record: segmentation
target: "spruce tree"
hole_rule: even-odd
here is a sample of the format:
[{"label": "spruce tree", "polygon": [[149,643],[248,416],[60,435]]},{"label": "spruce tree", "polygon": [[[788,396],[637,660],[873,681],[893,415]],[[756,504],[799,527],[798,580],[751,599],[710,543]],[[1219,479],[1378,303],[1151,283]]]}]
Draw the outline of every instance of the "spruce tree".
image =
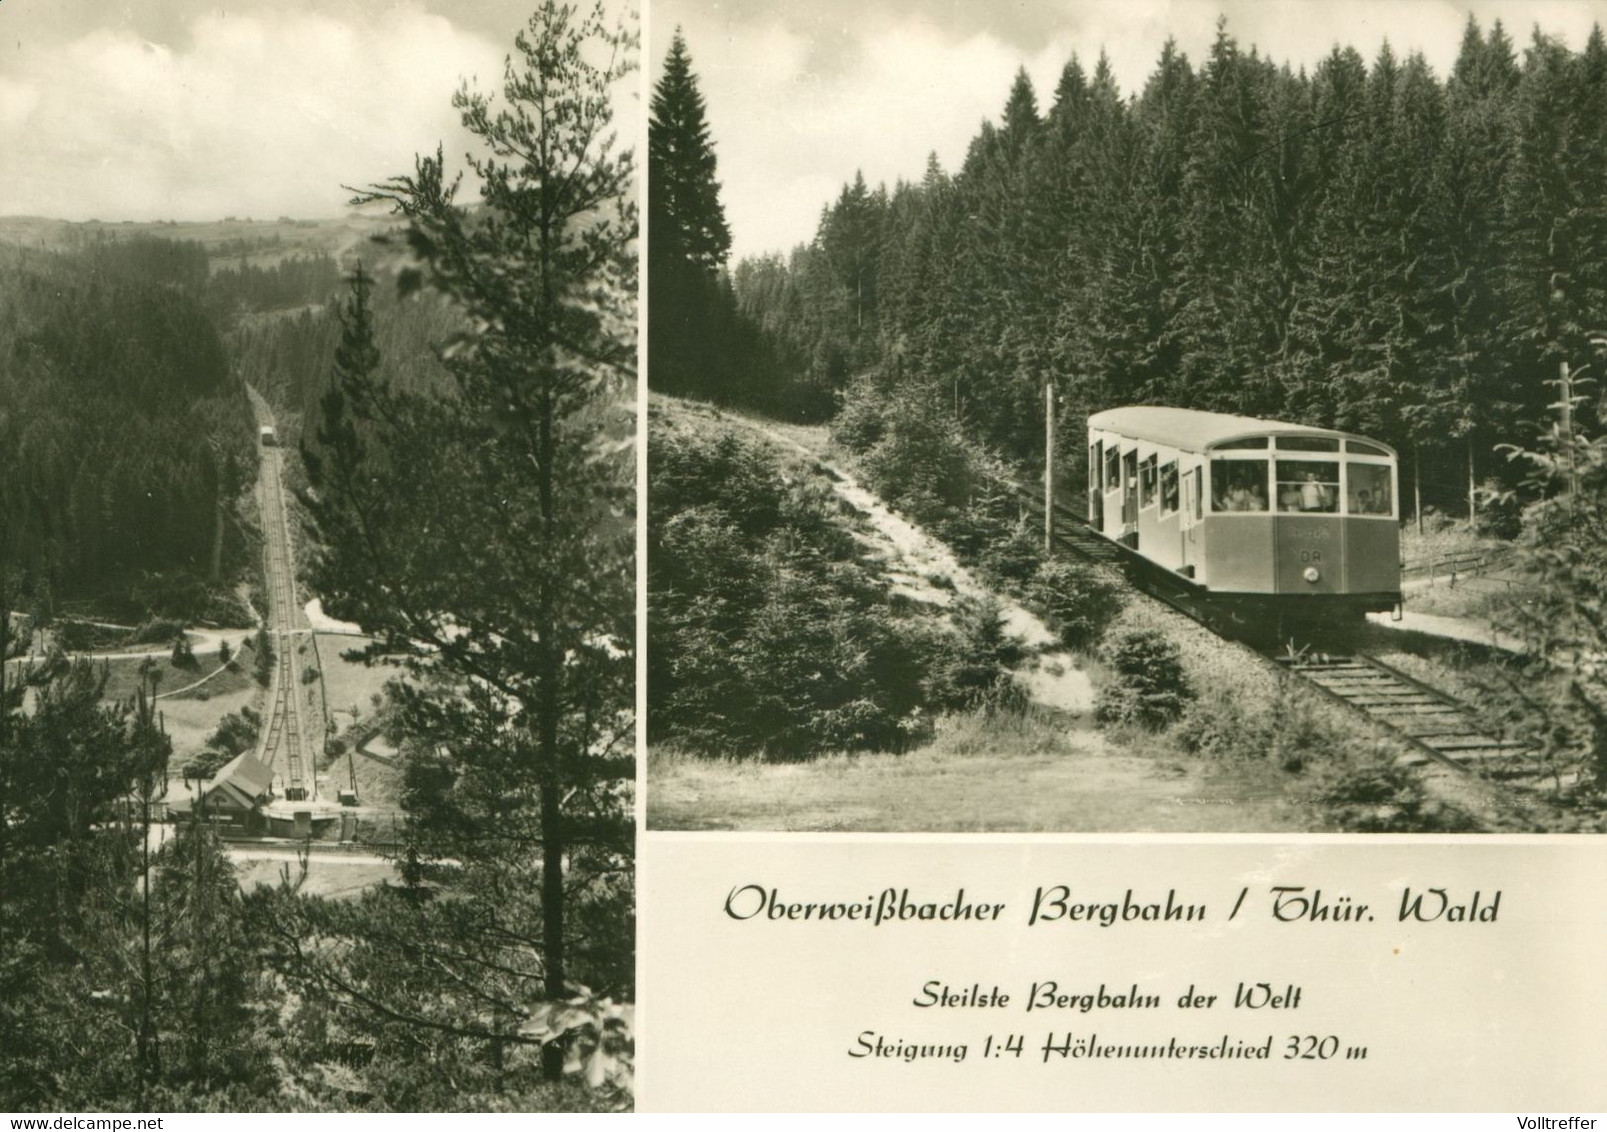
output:
[{"label": "spruce tree", "polygon": [[650,262],[656,262],[660,254],[712,274],[726,262],[732,240],[719,199],[717,163],[706,117],[706,108],[684,39],[678,28],[651,101],[648,162],[649,196]]},{"label": "spruce tree", "polygon": [[714,327],[723,321],[717,276],[729,253],[731,237],[719,199],[717,164],[706,116],[706,109],[682,34],[677,30],[651,101],[648,161],[649,215],[649,270],[648,291],[649,379],[655,388],[720,397],[727,393],[719,376],[727,359]]},{"label": "spruce tree", "polygon": [[1446,132],[1436,173],[1434,210],[1446,259],[1438,279],[1450,345],[1429,371],[1423,419],[1435,422],[1429,435],[1454,438],[1455,447],[1439,442],[1435,454],[1451,474],[1442,477],[1447,493],[1454,491],[1458,463],[1465,474],[1467,508],[1471,509],[1480,437],[1488,422],[1513,414],[1516,406],[1503,396],[1510,388],[1510,344],[1502,330],[1501,293],[1508,269],[1507,225],[1501,190],[1515,145],[1509,108],[1519,77],[1510,42],[1498,20],[1485,37],[1470,17],[1458,58],[1448,81]]}]

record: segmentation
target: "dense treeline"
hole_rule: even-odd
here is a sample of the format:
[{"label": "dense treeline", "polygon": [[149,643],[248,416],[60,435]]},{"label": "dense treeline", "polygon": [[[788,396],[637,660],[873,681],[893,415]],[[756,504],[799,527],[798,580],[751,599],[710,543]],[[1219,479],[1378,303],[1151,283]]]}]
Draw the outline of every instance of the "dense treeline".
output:
[{"label": "dense treeline", "polygon": [[[213,839],[185,836],[155,852],[144,838],[150,798],[159,791],[171,746],[146,702],[111,709],[100,702],[104,683],[87,661],[70,668],[24,674],[7,664],[0,674],[0,951],[0,1098],[12,1111],[72,1101],[82,1107],[142,1109],[177,1107],[164,1088],[185,1079],[221,1091],[250,1076],[268,1076],[241,1053],[250,1043],[238,1024],[249,1017],[237,893],[218,883],[229,871]],[[21,651],[0,627],[0,658]],[[22,711],[25,690],[33,691],[34,710]],[[139,803],[126,802],[137,783],[143,787]],[[11,596],[1,577],[0,595]]]},{"label": "dense treeline", "polygon": [[137,615],[158,610],[199,617],[206,602],[205,585],[220,582],[249,559],[248,539],[234,512],[234,501],[255,479],[252,417],[241,388],[231,379],[225,348],[206,306],[207,260],[198,245],[143,238],[124,242],[106,241],[69,254],[0,249],[0,494],[0,543],[6,559],[23,570],[30,601],[46,613],[61,599],[101,596]]},{"label": "dense treeline", "polygon": [[288,257],[271,266],[261,266],[243,262],[237,266],[219,266],[214,269],[208,282],[208,295],[213,308],[226,316],[322,303],[330,299],[341,287],[341,274],[333,257],[321,253]]},{"label": "dense treeline", "polygon": [[1487,33],[1470,20],[1451,74],[1441,79],[1418,54],[1401,59],[1386,45],[1369,65],[1355,49],[1337,47],[1308,74],[1243,49],[1224,27],[1198,67],[1168,43],[1141,94],[1123,97],[1103,57],[1090,73],[1073,57],[1044,110],[1025,73],[1018,74],[999,122],[984,124],[959,171],[949,176],[932,159],[921,180],[872,189],[858,177],[824,211],[814,242],[791,253],[741,262],[733,272],[734,300],[748,327],[743,366],[712,392],[724,399],[826,415],[858,374],[870,374],[883,391],[944,406],[972,434],[1016,458],[1040,459],[1045,381],[1058,385],[1071,468],[1080,467],[1078,421],[1088,410],[1123,403],[1164,403],[1289,418],[1373,434],[1423,458],[1425,499],[1465,508],[1468,484],[1503,469],[1495,444],[1534,438],[1562,362],[1587,361],[1589,337],[1607,318],[1607,45],[1599,26],[1578,52],[1536,30],[1521,55],[1498,22]]},{"label": "dense treeline", "polygon": [[[301,434],[301,422],[318,418],[320,402],[331,383],[331,367],[341,335],[338,298],[330,297],[326,303],[239,318],[227,339],[236,373],[288,416],[280,422],[287,443],[296,444]],[[382,379],[400,390],[419,391],[443,388],[447,378],[435,347],[462,329],[461,315],[429,295],[398,299],[391,274],[381,266],[381,283],[371,294],[371,317]]]}]

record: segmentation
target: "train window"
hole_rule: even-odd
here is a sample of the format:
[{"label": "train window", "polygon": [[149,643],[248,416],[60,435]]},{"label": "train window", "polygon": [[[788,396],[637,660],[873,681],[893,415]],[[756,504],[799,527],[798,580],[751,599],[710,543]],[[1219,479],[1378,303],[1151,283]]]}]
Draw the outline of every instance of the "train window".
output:
[{"label": "train window", "polygon": [[1243,438],[1222,442],[1218,447],[1222,449],[1242,450],[1247,449],[1267,449],[1269,444],[1268,438],[1264,436]]},{"label": "train window", "polygon": [[1149,507],[1155,503],[1157,480],[1157,465],[1158,457],[1153,454],[1144,458],[1140,465],[1140,507]]},{"label": "train window", "polygon": [[1089,459],[1088,474],[1090,486],[1096,490],[1102,487],[1100,479],[1102,468],[1102,442],[1096,442],[1089,447]]},{"label": "train window", "polygon": [[1203,467],[1197,466],[1193,469],[1194,481],[1194,504],[1195,512],[1194,517],[1197,521],[1203,518],[1203,503],[1204,499],[1203,478],[1204,471]]},{"label": "train window", "polygon": [[1179,486],[1178,463],[1174,460],[1162,465],[1159,471],[1160,507],[1162,515],[1168,515],[1176,512],[1179,508]]},{"label": "train window", "polygon": [[1391,516],[1393,512],[1391,468],[1387,465],[1351,461],[1347,468],[1347,511],[1353,515]]},{"label": "train window", "polygon": [[1339,491],[1339,465],[1337,461],[1298,460],[1294,461],[1280,460],[1276,462],[1278,509],[1284,512],[1336,513],[1338,509]]},{"label": "train window", "polygon": [[1268,510],[1267,495],[1267,461],[1263,459],[1217,459],[1212,460],[1212,511],[1217,512],[1264,512]]},{"label": "train window", "polygon": [[1337,438],[1325,437],[1283,436],[1278,438],[1277,446],[1280,451],[1309,452],[1339,452],[1339,442]]},{"label": "train window", "polygon": [[1109,491],[1114,490],[1119,486],[1120,472],[1120,453],[1118,448],[1112,444],[1105,448],[1104,461],[1104,490]]},{"label": "train window", "polygon": [[1356,440],[1348,440],[1346,443],[1347,451],[1353,454],[1358,454],[1382,456],[1389,456],[1388,451],[1379,446]]}]

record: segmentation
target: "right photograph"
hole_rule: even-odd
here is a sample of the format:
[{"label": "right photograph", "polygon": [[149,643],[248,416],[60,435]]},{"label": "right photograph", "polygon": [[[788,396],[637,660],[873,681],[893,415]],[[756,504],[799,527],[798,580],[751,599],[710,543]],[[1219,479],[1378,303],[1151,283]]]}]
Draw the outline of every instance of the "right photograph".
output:
[{"label": "right photograph", "polygon": [[1597,5],[1456,5],[1048,4],[1003,8],[920,0],[834,0],[806,5],[654,0],[649,46],[647,345],[647,827],[653,830],[849,832],[1607,833],[1607,123],[1607,46]]}]

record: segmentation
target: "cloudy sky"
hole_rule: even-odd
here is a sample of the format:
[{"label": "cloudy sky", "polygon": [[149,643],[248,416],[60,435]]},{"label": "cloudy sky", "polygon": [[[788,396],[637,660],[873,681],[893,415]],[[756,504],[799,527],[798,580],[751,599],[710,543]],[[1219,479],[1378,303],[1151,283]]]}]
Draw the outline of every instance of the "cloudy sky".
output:
[{"label": "cloudy sky", "polygon": [[871,183],[918,178],[931,151],[953,172],[983,119],[998,117],[1017,67],[1025,66],[1046,109],[1062,66],[1075,51],[1089,71],[1103,48],[1126,95],[1140,90],[1169,35],[1196,65],[1206,55],[1220,13],[1243,49],[1255,45],[1272,59],[1310,68],[1337,43],[1354,45],[1370,60],[1386,36],[1399,54],[1419,49],[1441,76],[1450,68],[1469,12],[1486,28],[1499,17],[1521,49],[1536,23],[1577,50],[1596,21],[1607,27],[1606,0],[652,0],[650,77],[656,82],[675,27],[681,25],[708,105],[735,257],[786,248],[811,239],[822,207],[859,168]]},{"label": "cloudy sky", "polygon": [[0,0],[0,214],[105,220],[308,217],[339,215],[349,195],[340,185],[367,184],[411,169],[414,154],[444,142],[449,159],[467,149],[450,99],[462,78],[478,76],[480,89],[495,90],[514,37],[534,8],[534,0]]}]

